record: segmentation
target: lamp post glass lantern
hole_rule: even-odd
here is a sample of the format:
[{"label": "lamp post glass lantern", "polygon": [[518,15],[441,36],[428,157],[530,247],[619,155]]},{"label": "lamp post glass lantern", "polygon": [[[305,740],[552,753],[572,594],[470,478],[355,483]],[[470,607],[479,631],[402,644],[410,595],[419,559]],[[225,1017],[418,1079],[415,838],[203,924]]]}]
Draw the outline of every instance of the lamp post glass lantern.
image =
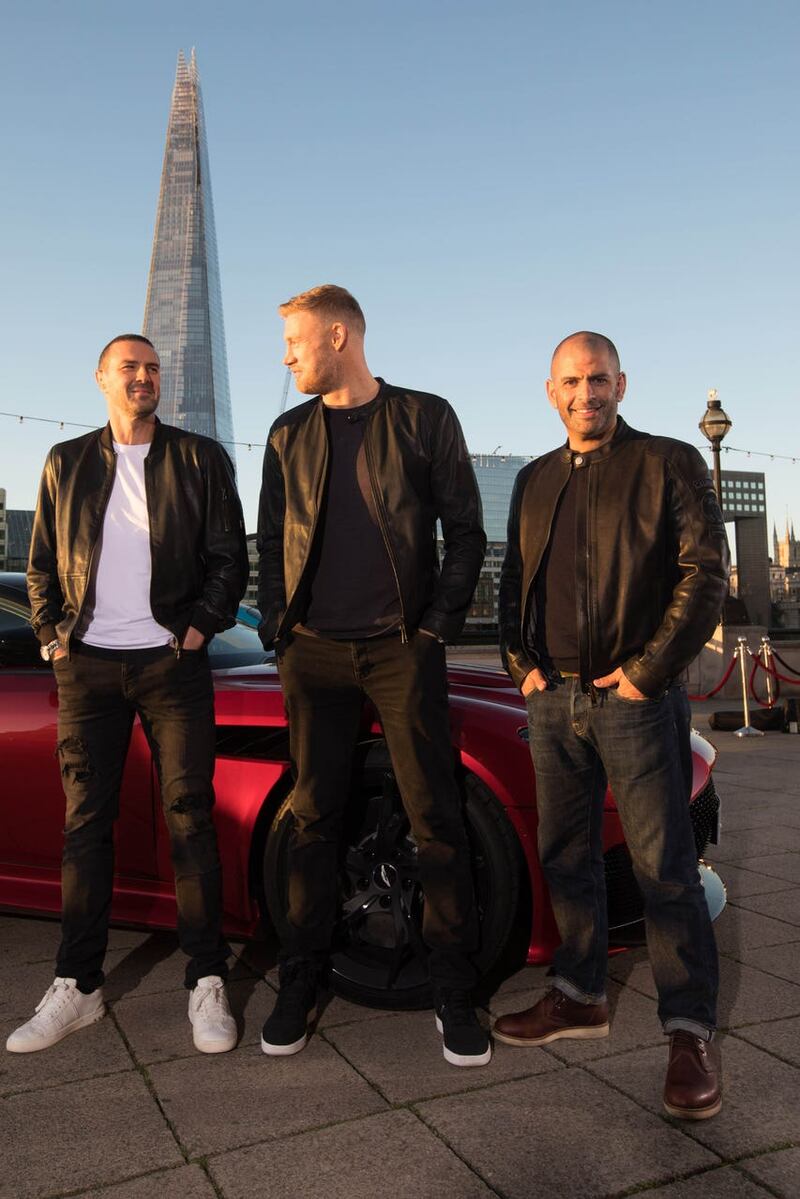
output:
[{"label": "lamp post glass lantern", "polygon": [[716,389],[711,389],[707,394],[707,409],[702,419],[699,423],[699,428],[711,444],[713,463],[713,474],[714,486],[720,507],[722,507],[721,472],[720,463],[720,444],[732,426],[732,421],[722,407]]}]

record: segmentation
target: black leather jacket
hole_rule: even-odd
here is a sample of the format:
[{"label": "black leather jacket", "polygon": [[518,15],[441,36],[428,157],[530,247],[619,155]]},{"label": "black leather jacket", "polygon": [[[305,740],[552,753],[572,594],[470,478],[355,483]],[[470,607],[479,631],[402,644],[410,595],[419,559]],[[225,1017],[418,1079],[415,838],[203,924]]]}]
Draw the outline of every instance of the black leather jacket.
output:
[{"label": "black leather jacket", "polygon": [[[237,607],[248,580],[248,562],[242,513],[230,457],[216,441],[157,422],[151,447],[143,464],[149,516],[152,571],[150,597],[153,618],[181,640],[190,624],[209,637],[235,623]],[[91,613],[93,560],[115,474],[116,461],[109,424],[102,429],[53,447],[48,455],[42,477],[33,528],[27,579],[32,611],[31,625],[43,645],[57,637],[68,648],[70,637],[86,628]]]},{"label": "black leather jacket", "polygon": [[[459,422],[449,404],[440,397],[401,389],[382,383],[375,405],[365,423],[364,450],[378,518],[396,581],[401,608],[401,635],[420,626],[444,640],[452,640],[461,630],[479,576],[485,548],[480,495]],[[260,634],[265,647],[281,640],[304,615],[308,600],[309,564],[328,475],[328,442],[322,399],[317,396],[282,415],[271,428],[265,453],[258,525]],[[441,521],[445,554],[440,569],[436,545],[436,518]]]},{"label": "black leather jacket", "polygon": [[507,550],[500,581],[500,639],[504,664],[517,686],[539,662],[533,643],[536,622],[532,587],[548,542],[557,502],[573,470],[578,474],[576,529],[576,593],[582,687],[589,693],[592,680],[621,666],[631,682],[646,696],[657,697],[699,652],[717,624],[727,588],[729,556],[723,520],[706,464],[697,450],[685,443],[632,430],[620,417],[613,439],[594,451],[579,455],[564,446],[535,460],[519,472],[511,502]]}]

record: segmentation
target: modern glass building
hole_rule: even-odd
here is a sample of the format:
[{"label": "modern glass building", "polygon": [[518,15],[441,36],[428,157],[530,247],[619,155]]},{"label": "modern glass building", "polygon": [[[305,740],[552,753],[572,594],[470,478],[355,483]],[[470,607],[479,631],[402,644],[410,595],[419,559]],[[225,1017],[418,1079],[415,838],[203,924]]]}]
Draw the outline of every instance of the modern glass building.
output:
[{"label": "modern glass building", "polygon": [[170,111],[146,302],[143,331],[157,349],[162,362],[161,418],[167,423],[220,440],[233,458],[233,429],[215,226],[204,115],[197,64],[193,50],[188,64],[180,51]]},{"label": "modern glass building", "polygon": [[529,456],[493,453],[471,455],[482,501],[484,524],[487,537],[487,550],[481,574],[467,622],[472,628],[496,625],[499,579],[505,552],[508,515],[514,483],[520,470],[532,460]]}]

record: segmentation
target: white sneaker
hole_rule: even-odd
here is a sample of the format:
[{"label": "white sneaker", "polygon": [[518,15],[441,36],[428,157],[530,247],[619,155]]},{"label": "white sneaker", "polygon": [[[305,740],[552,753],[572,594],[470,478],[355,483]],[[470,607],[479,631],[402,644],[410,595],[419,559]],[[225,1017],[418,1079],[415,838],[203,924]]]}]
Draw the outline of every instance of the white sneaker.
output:
[{"label": "white sneaker", "polygon": [[10,1034],[6,1042],[7,1051],[15,1053],[33,1052],[50,1047],[72,1032],[98,1021],[106,1014],[101,987],[87,995],[78,990],[75,978],[56,977],[35,1011],[35,1016]]},{"label": "white sneaker", "polygon": [[237,1039],[237,1028],[231,1013],[226,992],[225,983],[221,977],[213,975],[201,978],[190,993],[188,1012],[189,1020],[193,1027],[193,1039],[195,1047],[200,1051],[206,1053],[217,1053],[229,1051],[235,1047]]}]

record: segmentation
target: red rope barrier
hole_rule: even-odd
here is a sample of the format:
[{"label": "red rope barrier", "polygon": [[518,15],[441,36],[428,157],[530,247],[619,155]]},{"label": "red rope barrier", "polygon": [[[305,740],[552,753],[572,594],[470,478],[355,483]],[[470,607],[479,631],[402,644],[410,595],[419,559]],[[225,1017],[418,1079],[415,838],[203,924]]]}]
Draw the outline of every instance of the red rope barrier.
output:
[{"label": "red rope barrier", "polygon": [[750,655],[763,670],[779,680],[792,684],[800,683],[800,677],[788,677],[776,671],[774,668],[766,667],[757,655],[753,654],[750,650]]},{"label": "red rope barrier", "polygon": [[724,675],[716,687],[704,694],[694,695],[689,695],[688,699],[694,702],[704,701],[714,697],[724,686],[728,680],[735,666],[737,657],[735,651],[730,663]]},{"label": "red rope barrier", "polygon": [[[794,673],[794,669],[772,648],[772,657],[778,661],[788,671]],[[797,677],[791,681],[800,681],[800,676],[795,676]]]},{"label": "red rope barrier", "polygon": [[767,700],[765,701],[760,698],[755,689],[755,678],[759,665],[762,669],[766,669],[762,660],[756,655],[751,652],[750,656],[755,660],[752,669],[749,679],[749,688],[751,696],[760,707],[770,710],[774,707],[780,697],[780,681],[776,680],[775,694],[772,701]]}]

